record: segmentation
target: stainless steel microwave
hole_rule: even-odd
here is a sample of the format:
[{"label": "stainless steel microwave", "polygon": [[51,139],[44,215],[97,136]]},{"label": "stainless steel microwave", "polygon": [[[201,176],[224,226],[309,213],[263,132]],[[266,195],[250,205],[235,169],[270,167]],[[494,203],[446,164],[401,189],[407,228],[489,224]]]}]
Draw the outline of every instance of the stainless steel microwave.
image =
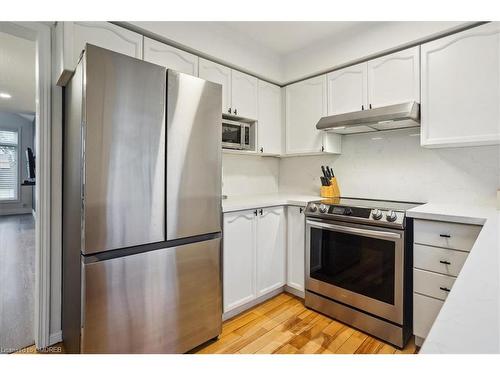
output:
[{"label": "stainless steel microwave", "polygon": [[222,119],[222,147],[225,148],[240,150],[254,150],[254,125],[252,124],[226,119]]}]

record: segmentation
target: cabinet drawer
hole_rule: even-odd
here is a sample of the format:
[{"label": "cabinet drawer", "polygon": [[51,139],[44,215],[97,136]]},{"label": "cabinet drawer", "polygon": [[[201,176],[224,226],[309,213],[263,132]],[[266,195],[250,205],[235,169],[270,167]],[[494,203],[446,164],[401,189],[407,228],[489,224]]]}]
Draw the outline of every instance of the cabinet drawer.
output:
[{"label": "cabinet drawer", "polygon": [[418,294],[414,292],[413,299],[413,334],[419,337],[425,338],[430,330],[443,304],[443,302],[439,300]]},{"label": "cabinet drawer", "polygon": [[414,244],[414,267],[421,269],[440,273],[456,277],[460,271],[468,255],[469,254],[465,252],[417,244]]},{"label": "cabinet drawer", "polygon": [[440,288],[451,289],[456,278],[449,276],[438,274],[437,273],[414,269],[414,292],[415,292],[443,300],[447,299],[448,292]]},{"label": "cabinet drawer", "polygon": [[482,227],[477,225],[471,225],[445,222],[425,220],[414,220],[414,243],[436,246],[466,251],[470,251],[479,234]]}]

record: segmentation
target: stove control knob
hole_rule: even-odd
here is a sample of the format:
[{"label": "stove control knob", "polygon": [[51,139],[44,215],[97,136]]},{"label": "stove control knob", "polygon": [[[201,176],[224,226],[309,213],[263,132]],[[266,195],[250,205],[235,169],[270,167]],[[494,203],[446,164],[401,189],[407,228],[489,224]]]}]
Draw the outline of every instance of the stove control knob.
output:
[{"label": "stove control knob", "polygon": [[351,208],[346,208],[344,211],[344,215],[348,216],[352,215],[353,212]]},{"label": "stove control knob", "polygon": [[317,205],[313,203],[311,205],[310,203],[309,210],[311,212],[316,212],[317,210]]},{"label": "stove control knob", "polygon": [[392,222],[396,221],[397,217],[396,212],[392,210],[391,210],[387,212],[386,217],[386,218],[388,222]]},{"label": "stove control knob", "polygon": [[372,215],[373,219],[378,220],[380,220],[382,217],[382,213],[379,209],[375,209],[372,213]]},{"label": "stove control knob", "polygon": [[319,211],[322,213],[326,213],[328,209],[328,206],[327,206],[323,204],[322,203],[319,207]]}]

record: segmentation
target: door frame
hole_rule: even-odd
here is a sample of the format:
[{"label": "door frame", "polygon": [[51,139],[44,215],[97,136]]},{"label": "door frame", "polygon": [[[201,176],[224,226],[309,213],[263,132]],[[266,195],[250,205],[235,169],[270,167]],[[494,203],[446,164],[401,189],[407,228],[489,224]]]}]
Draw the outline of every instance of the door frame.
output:
[{"label": "door frame", "polygon": [[36,196],[35,229],[35,296],[34,339],[36,347],[40,349],[50,345],[50,340],[51,266],[51,150],[52,144],[51,135],[51,27],[48,23],[32,22],[0,22],[0,31],[36,42],[36,121],[35,125],[36,133],[35,142],[37,153],[36,177],[37,181],[35,187]]}]

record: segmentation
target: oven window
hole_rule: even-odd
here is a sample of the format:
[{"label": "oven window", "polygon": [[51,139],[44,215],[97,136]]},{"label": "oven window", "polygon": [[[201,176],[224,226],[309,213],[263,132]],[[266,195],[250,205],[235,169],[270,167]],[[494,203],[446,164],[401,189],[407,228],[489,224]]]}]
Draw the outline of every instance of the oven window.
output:
[{"label": "oven window", "polygon": [[395,269],[395,243],[391,241],[371,238],[357,235],[326,230],[312,227],[311,232],[310,277],[365,296],[393,305],[394,301]]},{"label": "oven window", "polygon": [[237,125],[227,124],[223,124],[222,131],[222,142],[226,143],[237,144],[241,144],[241,126]]}]

